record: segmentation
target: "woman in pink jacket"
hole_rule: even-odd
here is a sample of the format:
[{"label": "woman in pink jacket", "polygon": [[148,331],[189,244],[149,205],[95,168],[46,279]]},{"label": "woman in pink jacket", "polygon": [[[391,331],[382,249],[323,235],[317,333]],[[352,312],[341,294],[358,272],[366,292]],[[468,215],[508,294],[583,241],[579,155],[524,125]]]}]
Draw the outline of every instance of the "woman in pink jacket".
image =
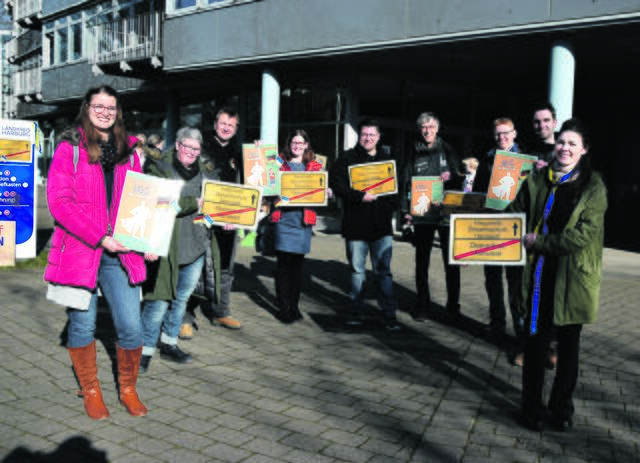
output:
[{"label": "woman in pink jacket", "polygon": [[86,412],[92,419],[105,419],[109,413],[104,403],[97,375],[95,334],[98,296],[96,290],[98,285],[110,305],[118,341],[117,349],[119,398],[131,415],[146,416],[147,410],[138,397],[135,387],[142,348],[142,334],[140,312],[140,284],[146,277],[144,257],[127,249],[112,237],[124,181],[127,171],[141,172],[140,161],[131,149],[136,139],[127,136],[123,122],[121,104],[116,91],[107,85],[88,90],[73,127],[64,132],[54,154],[47,181],[47,195],[50,211],[56,223],[44,278],[50,283],[48,297],[67,306],[69,320],[67,345],[73,365],[81,387]]}]

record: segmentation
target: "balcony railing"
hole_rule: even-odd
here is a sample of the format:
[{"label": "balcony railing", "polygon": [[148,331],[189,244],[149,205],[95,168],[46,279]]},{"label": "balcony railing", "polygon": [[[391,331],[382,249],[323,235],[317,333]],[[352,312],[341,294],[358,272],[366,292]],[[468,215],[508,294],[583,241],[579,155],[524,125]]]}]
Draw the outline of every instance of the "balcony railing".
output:
[{"label": "balcony railing", "polygon": [[31,18],[40,17],[42,10],[42,0],[13,0],[13,17],[15,21],[23,22],[26,24],[32,24]]},{"label": "balcony railing", "polygon": [[18,54],[18,38],[14,37],[7,43],[6,50],[6,55],[9,62],[13,62],[16,56],[17,58]]},{"label": "balcony railing", "polygon": [[8,42],[7,57],[10,63],[13,63],[20,60],[24,57],[32,54],[37,51],[41,50],[42,44],[42,36],[40,31],[34,30],[26,30],[24,33],[12,39]]},{"label": "balcony railing", "polygon": [[122,69],[126,71],[131,61],[144,60],[150,60],[153,67],[161,67],[162,45],[162,22],[163,16],[161,12],[156,12],[136,16],[94,26],[90,29],[94,38],[94,47],[90,61],[94,64],[120,63]]},{"label": "balcony railing", "polygon": [[25,101],[37,101],[42,99],[41,90],[41,86],[42,76],[41,67],[37,66],[32,68],[15,72],[13,86],[15,96]]}]

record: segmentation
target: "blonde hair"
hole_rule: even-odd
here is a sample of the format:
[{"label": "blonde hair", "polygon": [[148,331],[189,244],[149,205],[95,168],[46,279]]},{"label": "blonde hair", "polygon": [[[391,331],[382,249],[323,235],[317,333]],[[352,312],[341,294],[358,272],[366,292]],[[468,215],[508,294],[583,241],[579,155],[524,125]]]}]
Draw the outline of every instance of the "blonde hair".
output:
[{"label": "blonde hair", "polygon": [[501,125],[505,125],[509,127],[513,130],[514,128],[514,124],[512,120],[508,118],[504,117],[500,117],[502,118],[497,118],[493,123],[494,128],[495,128]]},{"label": "blonde hair", "polygon": [[479,160],[474,157],[470,157],[463,160],[462,161],[463,164],[468,168],[472,170],[476,170],[479,164]]}]

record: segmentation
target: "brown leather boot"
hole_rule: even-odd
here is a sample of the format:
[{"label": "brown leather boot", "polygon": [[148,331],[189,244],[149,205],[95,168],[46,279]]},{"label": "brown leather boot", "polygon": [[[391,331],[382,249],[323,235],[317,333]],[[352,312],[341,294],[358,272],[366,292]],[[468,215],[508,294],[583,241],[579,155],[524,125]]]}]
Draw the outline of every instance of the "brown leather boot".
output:
[{"label": "brown leather boot", "polygon": [[120,401],[126,408],[129,413],[134,416],[145,416],[147,413],[147,409],[139,398],[136,389],[136,385],[142,351],[142,345],[138,348],[134,349],[124,349],[117,346],[118,376]]},{"label": "brown leather boot", "polygon": [[73,366],[81,387],[79,394],[83,396],[85,409],[88,416],[93,419],[99,420],[109,417],[109,412],[104,402],[97,374],[96,353],[96,345],[94,340],[92,343],[86,346],[73,348],[69,347],[68,349]]}]

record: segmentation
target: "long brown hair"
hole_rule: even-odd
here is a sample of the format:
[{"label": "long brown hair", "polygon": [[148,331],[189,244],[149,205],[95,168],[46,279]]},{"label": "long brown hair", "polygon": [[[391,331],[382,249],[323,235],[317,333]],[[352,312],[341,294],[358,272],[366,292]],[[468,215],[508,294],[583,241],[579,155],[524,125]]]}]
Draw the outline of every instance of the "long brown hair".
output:
[{"label": "long brown hair", "polygon": [[80,111],[75,121],[76,127],[81,127],[84,133],[84,140],[80,141],[84,143],[89,156],[90,163],[98,162],[101,152],[99,144],[102,138],[99,132],[91,122],[89,115],[91,101],[94,96],[100,94],[105,94],[115,98],[117,110],[115,121],[110,130],[110,137],[117,148],[118,154],[115,162],[120,163],[127,159],[130,151],[127,141],[127,133],[124,124],[120,99],[116,90],[106,84],[89,89],[86,93],[81,105]]},{"label": "long brown hair", "polygon": [[297,136],[302,137],[307,144],[307,148],[305,150],[302,157],[302,161],[305,166],[311,161],[315,159],[315,154],[311,147],[310,139],[306,131],[302,130],[296,130],[288,137],[285,148],[283,153],[286,161],[290,161],[293,156],[291,149],[291,143],[293,139]]}]

